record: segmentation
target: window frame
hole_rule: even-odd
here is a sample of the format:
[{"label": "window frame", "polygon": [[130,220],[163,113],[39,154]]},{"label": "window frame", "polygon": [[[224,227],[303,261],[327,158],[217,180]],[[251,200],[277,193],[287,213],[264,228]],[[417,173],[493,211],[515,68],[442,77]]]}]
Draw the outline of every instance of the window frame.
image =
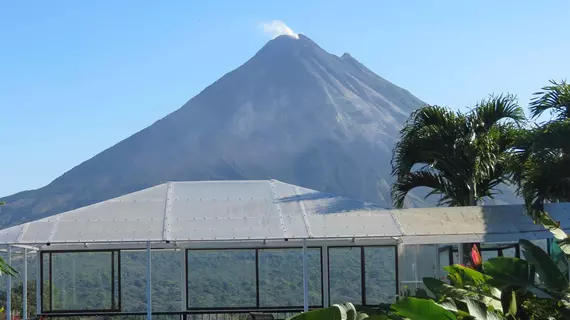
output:
[{"label": "window frame", "polygon": [[[193,313],[216,311],[246,311],[250,310],[263,311],[286,311],[290,310],[295,311],[303,309],[303,305],[297,306],[261,307],[260,302],[259,273],[259,251],[262,250],[264,251],[293,249],[302,251],[303,247],[290,246],[285,247],[255,248],[197,248],[185,249],[185,275],[186,282],[185,286],[186,294],[186,311]],[[255,285],[256,301],[255,306],[221,307],[190,307],[189,300],[189,284],[188,273],[189,269],[188,254],[193,251],[209,251],[213,252],[234,251],[251,251],[255,252]],[[324,304],[324,286],[323,263],[323,249],[319,246],[308,246],[307,249],[318,249],[320,258],[319,261],[319,265],[321,289],[321,305],[309,305],[309,309],[323,308]]]},{"label": "window frame", "polygon": [[[68,314],[85,313],[83,314],[121,312],[122,308],[121,257],[121,250],[117,249],[104,249],[100,250],[65,250],[41,251],[39,260],[40,292],[40,304],[39,308],[40,314]],[[53,310],[53,254],[67,254],[69,253],[111,253],[111,308],[95,309],[75,309]],[[49,290],[47,293],[49,304],[49,310],[45,310],[44,296],[45,284],[46,279],[49,284]],[[48,273],[47,280],[44,274],[44,257],[48,256]]]},{"label": "window frame", "polygon": [[331,285],[330,281],[331,277],[330,266],[330,249],[347,248],[360,248],[359,255],[360,253],[360,269],[361,275],[360,279],[361,285],[361,305],[367,307],[374,306],[378,306],[374,304],[373,305],[367,304],[366,298],[366,269],[365,248],[393,248],[394,250],[395,286],[396,290],[395,295],[398,296],[400,288],[399,287],[400,283],[399,278],[399,265],[398,246],[390,245],[357,245],[351,246],[346,245],[342,246],[327,246],[327,276],[328,288],[329,304],[333,302],[330,301],[331,293]]}]

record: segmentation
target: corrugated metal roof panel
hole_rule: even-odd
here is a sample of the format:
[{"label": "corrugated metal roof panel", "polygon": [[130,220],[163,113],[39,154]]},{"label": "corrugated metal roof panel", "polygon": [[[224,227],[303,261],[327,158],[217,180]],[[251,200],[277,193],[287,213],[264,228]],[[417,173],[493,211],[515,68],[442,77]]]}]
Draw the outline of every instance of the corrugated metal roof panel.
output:
[{"label": "corrugated metal roof panel", "polygon": [[[520,238],[536,239],[549,238],[550,234],[539,225],[535,225],[520,205],[502,206],[385,210],[373,205],[273,180],[265,181],[233,181],[173,182],[160,185],[96,204],[0,231],[0,244],[27,244],[156,241],[212,241],[223,240],[331,238],[398,238],[404,243],[440,243],[516,241]],[[570,227],[570,203],[546,205],[547,211],[564,226]]]}]

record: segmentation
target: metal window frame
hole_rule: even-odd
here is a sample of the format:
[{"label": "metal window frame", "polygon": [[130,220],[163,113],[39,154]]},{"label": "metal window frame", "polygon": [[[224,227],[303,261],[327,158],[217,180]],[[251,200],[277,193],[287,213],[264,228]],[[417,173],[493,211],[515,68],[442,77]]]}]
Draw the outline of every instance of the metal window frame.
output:
[{"label": "metal window frame", "polygon": [[[202,307],[190,307],[189,302],[189,280],[186,276],[186,282],[185,286],[186,290],[186,311],[190,314],[216,312],[239,312],[260,311],[267,312],[294,311],[303,310],[303,305],[295,306],[261,307],[260,302],[259,277],[259,251],[262,250],[266,251],[277,250],[289,250],[293,249],[302,251],[302,247],[292,246],[285,247],[272,247],[264,248],[262,247],[250,248],[189,248],[185,249],[185,253],[186,257],[185,262],[185,271],[187,276],[189,269],[188,254],[192,251],[209,251],[213,252],[234,251],[251,251],[255,252],[255,278],[256,302],[255,306],[221,307],[210,307],[206,308]],[[314,309],[323,308],[324,302],[324,282],[322,268],[323,270],[323,251],[321,246],[308,246],[306,250],[314,249],[318,249],[320,257],[320,267],[319,269],[321,277],[321,305],[309,305],[309,309]]]},{"label": "metal window frame", "polygon": [[[51,315],[52,314],[75,314],[79,313],[84,314],[109,313],[116,313],[122,311],[122,294],[121,289],[122,285],[121,280],[121,250],[117,249],[103,249],[99,250],[54,250],[40,251],[40,255],[39,259],[40,263],[40,268],[39,272],[40,276],[40,286],[39,291],[41,299],[40,298],[39,314]],[[101,309],[75,309],[53,310],[53,254],[65,254],[68,253],[111,253],[111,308]],[[49,269],[48,274],[49,292],[47,292],[49,299],[49,310],[45,310],[44,299],[45,280],[44,271],[44,255],[48,255],[48,265]],[[116,262],[117,270],[115,270],[115,260]]]},{"label": "metal window frame", "polygon": [[[360,248],[360,267],[361,275],[360,279],[361,283],[361,305],[365,307],[378,306],[375,304],[367,304],[366,297],[366,271],[365,264],[366,266],[365,252],[365,248],[394,248],[394,262],[395,278],[396,290],[395,295],[397,298],[399,291],[399,268],[398,245],[357,245],[351,246],[343,245],[341,246],[328,246],[326,254],[327,254],[327,268],[328,280],[327,278],[328,286],[328,290],[329,300],[330,300],[331,293],[330,276],[330,249],[347,248]],[[330,305],[331,301],[329,301]]]}]

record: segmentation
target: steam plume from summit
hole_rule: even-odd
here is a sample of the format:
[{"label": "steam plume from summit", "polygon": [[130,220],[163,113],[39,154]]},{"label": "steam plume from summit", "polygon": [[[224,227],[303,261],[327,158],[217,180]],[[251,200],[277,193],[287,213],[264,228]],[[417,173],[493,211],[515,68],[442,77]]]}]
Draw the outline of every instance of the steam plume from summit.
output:
[{"label": "steam plume from summit", "polygon": [[299,37],[297,33],[296,33],[290,28],[282,21],[278,20],[271,20],[273,21],[265,22],[261,23],[260,27],[262,28],[263,32],[272,36],[273,39],[281,35],[286,35],[298,39]]}]

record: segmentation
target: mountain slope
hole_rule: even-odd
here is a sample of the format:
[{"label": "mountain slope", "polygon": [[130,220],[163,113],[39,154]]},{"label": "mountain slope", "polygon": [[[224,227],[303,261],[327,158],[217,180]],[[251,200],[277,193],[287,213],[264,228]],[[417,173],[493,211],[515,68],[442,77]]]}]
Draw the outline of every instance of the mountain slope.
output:
[{"label": "mountain slope", "polygon": [[[148,127],[72,169],[43,188],[24,192],[5,198],[8,203],[2,210],[0,225],[9,225],[43,217],[103,200],[171,180],[263,179],[272,178],[310,188],[389,206],[390,162],[392,149],[398,138],[398,131],[411,112],[424,104],[407,91],[376,75],[348,54],[339,57],[328,53],[308,38],[300,35],[299,39],[281,36],[269,42],[252,58],[205,89],[179,109]],[[414,205],[424,204],[419,198],[411,197]]]}]

